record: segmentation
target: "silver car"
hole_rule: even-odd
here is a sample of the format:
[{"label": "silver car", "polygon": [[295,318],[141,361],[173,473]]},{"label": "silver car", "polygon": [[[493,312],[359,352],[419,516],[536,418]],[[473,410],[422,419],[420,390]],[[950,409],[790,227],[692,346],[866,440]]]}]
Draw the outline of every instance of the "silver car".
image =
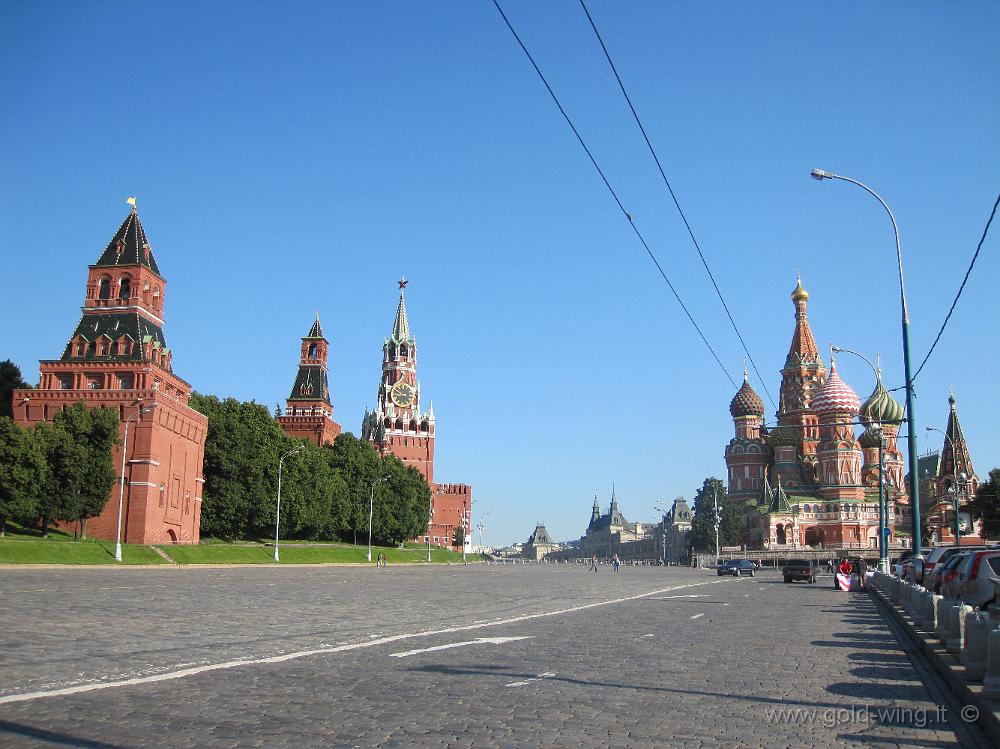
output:
[{"label": "silver car", "polygon": [[984,608],[994,601],[996,590],[994,586],[994,581],[1000,580],[1000,550],[976,551],[967,562],[962,565],[958,575],[960,596],[963,602],[973,607]]}]

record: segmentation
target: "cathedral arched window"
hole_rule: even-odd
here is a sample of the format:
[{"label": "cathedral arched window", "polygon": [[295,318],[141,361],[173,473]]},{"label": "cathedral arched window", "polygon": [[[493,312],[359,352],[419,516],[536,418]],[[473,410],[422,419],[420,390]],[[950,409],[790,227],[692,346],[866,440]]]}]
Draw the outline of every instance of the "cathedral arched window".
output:
[{"label": "cathedral arched window", "polygon": [[106,300],[110,298],[111,290],[111,281],[110,277],[105,275],[100,278],[99,283],[98,298],[102,300]]},{"label": "cathedral arched window", "polygon": [[311,343],[309,347],[308,352],[308,358],[315,358],[317,353],[317,347],[315,343]]},{"label": "cathedral arched window", "polygon": [[120,286],[118,298],[121,300],[126,300],[130,298],[131,292],[131,279],[127,276],[123,276],[120,282]]}]

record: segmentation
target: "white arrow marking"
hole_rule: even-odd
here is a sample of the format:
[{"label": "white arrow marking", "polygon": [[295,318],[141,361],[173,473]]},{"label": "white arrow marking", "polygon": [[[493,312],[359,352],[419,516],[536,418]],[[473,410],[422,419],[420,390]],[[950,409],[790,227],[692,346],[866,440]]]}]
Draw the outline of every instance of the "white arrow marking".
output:
[{"label": "white arrow marking", "polygon": [[685,598],[689,598],[708,597],[708,594],[689,594],[685,595],[680,595],[657,597],[650,599],[652,600],[665,600]]},{"label": "white arrow marking", "polygon": [[524,686],[536,681],[553,677],[557,674],[551,672],[545,672],[536,676],[525,680],[509,683],[504,686],[508,687],[515,687]]},{"label": "white arrow marking", "polygon": [[704,613],[700,613],[689,617],[692,619],[696,619],[701,617],[704,616]]},{"label": "white arrow marking", "polygon": [[531,636],[518,636],[514,637],[489,637],[477,638],[474,640],[459,642],[402,652],[390,654],[393,657],[405,657],[423,653],[443,650],[472,645],[487,644],[504,644],[508,642],[526,639],[531,639]]}]

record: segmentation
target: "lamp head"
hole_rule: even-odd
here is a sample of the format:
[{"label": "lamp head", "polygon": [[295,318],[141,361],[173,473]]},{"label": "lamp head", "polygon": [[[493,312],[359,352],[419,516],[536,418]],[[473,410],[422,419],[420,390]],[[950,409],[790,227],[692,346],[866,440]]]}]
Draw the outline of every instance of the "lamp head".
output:
[{"label": "lamp head", "polygon": [[834,175],[821,169],[815,168],[811,172],[811,177],[819,181],[826,179],[832,179]]},{"label": "lamp head", "polygon": [[845,349],[836,345],[832,345],[830,349],[834,352],[843,352],[847,349]]}]

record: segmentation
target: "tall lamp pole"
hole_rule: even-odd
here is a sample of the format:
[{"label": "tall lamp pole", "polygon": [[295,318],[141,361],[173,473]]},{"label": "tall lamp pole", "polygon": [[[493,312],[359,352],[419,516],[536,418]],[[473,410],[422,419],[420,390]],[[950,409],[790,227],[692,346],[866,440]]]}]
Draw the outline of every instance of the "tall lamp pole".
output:
[{"label": "tall lamp pole", "polygon": [[305,444],[300,444],[299,446],[283,455],[279,459],[279,465],[277,491],[277,501],[275,530],[274,553],[274,561],[279,563],[279,536],[280,514],[281,484],[282,470],[282,466],[284,459],[292,455],[301,451],[305,448]]},{"label": "tall lamp pole", "polygon": [[381,478],[371,481],[370,507],[369,520],[369,527],[367,557],[369,564],[372,560],[372,536],[373,514],[374,491],[376,484],[381,483],[388,480],[389,476],[387,475]]},{"label": "tall lamp pole", "polygon": [[662,566],[666,566],[666,546],[667,532],[666,523],[667,511],[661,500],[657,500],[656,505],[654,509],[662,514],[661,518],[662,534],[662,549],[661,560]]},{"label": "tall lamp pole", "polygon": [[952,437],[942,430],[934,427],[925,427],[926,431],[935,431],[943,435],[951,445],[953,457],[953,472],[954,510],[955,514],[953,531],[955,540],[955,545],[960,547],[961,529],[959,515],[960,500],[959,491],[960,486],[959,481],[959,475],[965,477],[965,473],[959,474],[957,470],[957,454],[954,441]]},{"label": "tall lamp pole", "polygon": [[908,304],[906,299],[898,225],[892,212],[884,200],[874,191],[866,185],[856,180],[819,169],[813,169],[811,175],[815,180],[835,179],[845,181],[860,187],[877,199],[887,213],[892,223],[895,238],[901,302],[902,343],[905,375],[907,432],[912,528],[912,544],[915,576],[918,567],[922,567],[922,560],[919,485],[919,478],[917,474],[917,442],[913,384],[910,357]]},{"label": "tall lamp pole", "polygon": [[118,512],[115,550],[114,557],[116,561],[121,562],[123,558],[122,553],[122,542],[121,538],[122,524],[123,503],[125,476],[125,467],[127,451],[127,444],[129,424],[144,414],[151,412],[156,404],[143,408],[141,406],[142,399],[141,398],[131,405],[139,406],[136,412],[127,418],[124,423],[124,435],[123,439]]},{"label": "tall lamp pole", "polygon": [[[885,439],[881,423],[872,424],[872,431],[877,434],[879,441],[879,476],[878,481],[879,497],[878,501],[879,527],[879,570],[886,575],[889,569],[888,540],[887,536],[888,516],[888,510],[887,499],[884,484],[884,455]],[[876,375],[876,386],[881,378],[880,369],[875,366],[867,357],[858,352],[838,346],[832,346],[832,351],[852,354],[860,358],[868,364]]]}]

